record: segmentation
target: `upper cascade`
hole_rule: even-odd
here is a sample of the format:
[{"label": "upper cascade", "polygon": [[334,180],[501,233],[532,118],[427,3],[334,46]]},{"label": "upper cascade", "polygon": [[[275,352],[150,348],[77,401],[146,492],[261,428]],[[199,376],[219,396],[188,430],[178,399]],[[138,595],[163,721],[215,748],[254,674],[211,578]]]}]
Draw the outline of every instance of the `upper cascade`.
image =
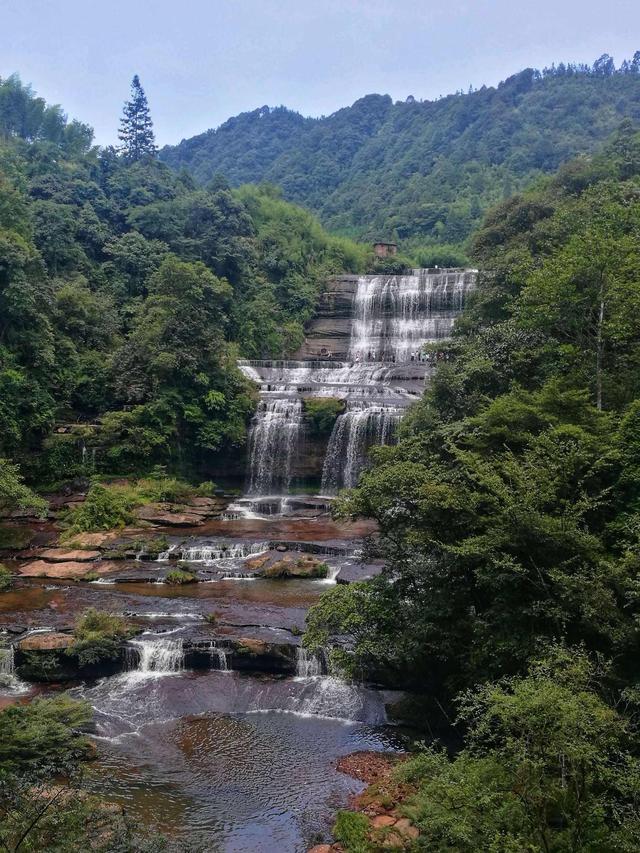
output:
[{"label": "upper cascade", "polygon": [[461,312],[468,292],[475,284],[475,270],[439,270],[417,269],[406,275],[361,276],[358,280],[350,338],[349,357],[354,362],[420,362],[428,360],[423,350],[425,343],[450,338],[455,317]]}]

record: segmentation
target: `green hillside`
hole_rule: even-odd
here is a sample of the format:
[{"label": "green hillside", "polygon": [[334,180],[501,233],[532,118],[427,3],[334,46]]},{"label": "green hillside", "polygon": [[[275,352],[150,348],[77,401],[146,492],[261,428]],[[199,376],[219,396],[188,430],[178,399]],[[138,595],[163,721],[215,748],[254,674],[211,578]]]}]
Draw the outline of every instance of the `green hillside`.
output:
[{"label": "green hillside", "polygon": [[[67,120],[59,106],[48,106],[15,76],[0,82],[0,456],[19,461],[30,476],[50,480],[87,472],[80,445],[100,448],[95,458],[98,469],[125,472],[162,464],[183,472],[219,453],[242,450],[246,436],[245,426],[255,407],[254,392],[235,366],[235,357],[284,357],[299,346],[325,278],[333,272],[363,270],[368,260],[364,248],[327,234],[310,213],[283,201],[265,188],[246,187],[232,192],[223,179],[203,190],[150,155],[134,158],[92,146],[92,128]],[[76,424],[71,434],[60,424]]]},{"label": "green hillside", "polygon": [[486,209],[578,154],[594,152],[626,116],[640,122],[640,53],[616,70],[611,59],[605,56],[589,67],[560,65],[542,72],[526,69],[494,87],[459,93],[434,101],[408,100],[394,103],[388,95],[368,95],[350,106],[320,119],[305,118],[285,108],[264,107],[232,118],[220,127],[161,150],[161,159],[176,169],[187,168],[203,185],[222,172],[234,185],[265,180],[281,186],[286,198],[313,209],[329,229],[357,238],[397,237],[413,248],[419,245],[462,243],[481,220]]}]

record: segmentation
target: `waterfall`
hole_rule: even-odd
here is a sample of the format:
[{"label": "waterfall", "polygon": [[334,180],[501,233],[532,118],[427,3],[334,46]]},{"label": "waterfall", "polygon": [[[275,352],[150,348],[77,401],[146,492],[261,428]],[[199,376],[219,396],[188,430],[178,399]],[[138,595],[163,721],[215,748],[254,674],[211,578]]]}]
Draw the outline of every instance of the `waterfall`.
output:
[{"label": "waterfall", "polygon": [[129,661],[129,669],[139,675],[148,675],[173,674],[181,672],[184,668],[183,639],[167,639],[163,638],[152,640],[130,640],[130,651],[133,653]]},{"label": "waterfall", "polygon": [[316,678],[323,675],[324,667],[323,658],[319,653],[311,652],[301,646],[296,648],[296,676],[299,678]]},{"label": "waterfall", "polygon": [[377,276],[361,276],[358,281],[348,356],[354,361],[392,362],[423,361],[422,349],[424,343],[447,339],[451,334],[455,318],[462,309],[467,293],[475,283],[475,272],[467,270],[413,270],[411,275]]},{"label": "waterfall", "polygon": [[269,550],[269,542],[259,542],[255,543],[223,544],[215,543],[205,543],[181,549],[179,559],[183,561],[209,563],[220,560],[233,559],[240,559],[261,554]]},{"label": "waterfall", "polygon": [[5,648],[0,648],[0,687],[8,689],[13,693],[22,693],[27,692],[29,688],[27,684],[18,678],[15,673],[15,658],[14,649],[11,645]]},{"label": "waterfall", "polygon": [[285,499],[295,475],[307,478],[320,477],[318,461],[324,448],[311,431],[306,437],[309,448],[308,459],[303,454],[304,420],[303,401],[308,398],[334,398],[344,401],[347,409],[337,418],[328,442],[321,473],[321,494],[331,496],[343,487],[354,487],[368,460],[371,445],[393,443],[398,422],[406,408],[423,393],[425,384],[441,355],[434,350],[425,354],[423,345],[449,339],[456,319],[475,285],[476,269],[415,269],[404,275],[372,275],[338,278],[335,292],[339,299],[335,306],[330,300],[310,327],[302,350],[309,358],[272,360],[239,360],[239,369],[259,387],[260,403],[250,429],[246,485],[248,497],[229,508],[248,519],[286,513],[285,504],[267,500],[270,495]]},{"label": "waterfall", "polygon": [[270,399],[261,401],[252,423],[249,435],[248,454],[248,494],[253,495],[265,495],[286,493],[290,485],[292,464],[298,454],[302,433],[302,399]]},{"label": "waterfall", "polygon": [[218,670],[226,672],[231,672],[228,661],[228,650],[225,649],[219,646],[217,640],[212,640],[209,647],[209,653],[211,658],[217,660],[218,666]]},{"label": "waterfall", "polygon": [[15,678],[15,662],[13,645],[6,648],[0,648],[0,685],[6,686],[10,686],[13,682]]},{"label": "waterfall", "polygon": [[334,494],[341,488],[351,488],[357,485],[358,479],[367,462],[367,453],[372,445],[386,445],[394,442],[396,429],[402,415],[402,409],[377,406],[354,406],[338,417],[331,434],[323,467],[321,490],[322,495]]}]

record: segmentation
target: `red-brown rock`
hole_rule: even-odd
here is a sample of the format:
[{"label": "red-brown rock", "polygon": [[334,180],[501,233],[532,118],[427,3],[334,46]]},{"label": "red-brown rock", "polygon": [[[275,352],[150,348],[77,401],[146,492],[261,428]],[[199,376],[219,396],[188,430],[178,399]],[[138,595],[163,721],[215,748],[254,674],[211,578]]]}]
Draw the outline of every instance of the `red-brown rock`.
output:
[{"label": "red-brown rock", "polygon": [[48,633],[36,633],[20,641],[17,647],[22,651],[45,651],[66,649],[73,644],[73,637],[69,635],[56,632]]},{"label": "red-brown rock", "polygon": [[398,820],[390,815],[378,815],[372,819],[371,824],[374,829],[386,828],[395,825]]},{"label": "red-brown rock", "polygon": [[67,562],[71,561],[80,562],[89,562],[100,558],[102,552],[95,550],[87,550],[81,549],[67,550],[59,548],[50,548],[42,551],[40,557],[48,562]]},{"label": "red-brown rock", "polygon": [[89,572],[96,573],[100,575],[106,574],[118,568],[115,563],[108,561],[100,561],[92,563],[73,561],[53,563],[42,560],[36,560],[21,567],[19,571],[20,575],[26,577],[45,577],[57,579],[67,579],[82,578]]}]

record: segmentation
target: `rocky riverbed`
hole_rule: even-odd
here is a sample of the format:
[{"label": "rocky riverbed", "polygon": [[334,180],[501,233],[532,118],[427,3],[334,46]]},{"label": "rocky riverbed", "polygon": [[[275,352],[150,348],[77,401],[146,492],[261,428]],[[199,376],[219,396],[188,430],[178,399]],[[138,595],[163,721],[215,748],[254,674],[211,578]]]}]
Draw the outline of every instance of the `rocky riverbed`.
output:
[{"label": "rocky riverbed", "polygon": [[[370,524],[335,524],[325,511],[310,517],[235,518],[226,516],[227,503],[142,508],[135,527],[66,537],[56,517],[65,504],[81,502],[81,494],[56,503],[48,520],[13,518],[5,522],[0,558],[16,575],[13,589],[0,594],[0,635],[3,645],[4,701],[27,701],[30,696],[65,687],[94,705],[98,761],[91,786],[153,828],[182,839],[218,840],[225,851],[265,850],[302,851],[329,835],[333,814],[364,786],[337,771],[337,761],[355,749],[394,750],[400,741],[386,724],[386,706],[397,698],[394,694],[343,682],[326,673],[326,662],[300,648],[307,611],[331,585],[373,576],[382,565],[362,560],[363,539],[373,532]],[[75,669],[68,654],[75,622],[88,608],[125,617],[132,630],[117,659],[99,667]],[[176,584],[168,582],[176,568],[192,576],[192,582]],[[39,655],[46,667],[33,666]]]}]

